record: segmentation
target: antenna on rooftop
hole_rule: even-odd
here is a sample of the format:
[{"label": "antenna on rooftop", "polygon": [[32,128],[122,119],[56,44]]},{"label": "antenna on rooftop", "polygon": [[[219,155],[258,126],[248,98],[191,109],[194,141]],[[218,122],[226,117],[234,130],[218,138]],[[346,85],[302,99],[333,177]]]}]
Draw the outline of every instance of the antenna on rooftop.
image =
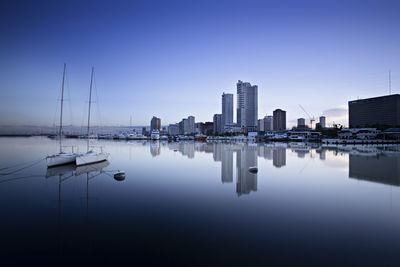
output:
[{"label": "antenna on rooftop", "polygon": [[391,95],[391,70],[389,70],[389,95]]}]

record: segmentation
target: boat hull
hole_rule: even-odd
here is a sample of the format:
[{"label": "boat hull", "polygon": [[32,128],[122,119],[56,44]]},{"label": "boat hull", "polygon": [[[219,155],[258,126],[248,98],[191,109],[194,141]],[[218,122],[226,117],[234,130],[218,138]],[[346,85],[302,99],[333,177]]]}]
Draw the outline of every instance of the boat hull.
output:
[{"label": "boat hull", "polygon": [[46,157],[47,168],[48,167],[52,167],[69,164],[74,163],[75,163],[76,159],[76,154],[64,153],[60,154],[59,154]]},{"label": "boat hull", "polygon": [[97,162],[106,161],[108,158],[108,154],[102,153],[95,153],[90,152],[83,154],[76,157],[76,165],[78,166],[95,163]]}]

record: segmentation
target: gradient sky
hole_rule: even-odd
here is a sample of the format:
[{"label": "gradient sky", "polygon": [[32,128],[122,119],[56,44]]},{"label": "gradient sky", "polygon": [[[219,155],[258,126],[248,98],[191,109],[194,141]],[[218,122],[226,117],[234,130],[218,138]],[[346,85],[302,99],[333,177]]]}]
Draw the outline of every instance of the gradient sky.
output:
[{"label": "gradient sky", "polygon": [[0,125],[53,125],[58,119],[57,100],[60,94],[63,64],[67,62],[67,98],[65,114],[66,122],[79,126],[85,124],[91,65],[95,66],[96,85],[98,101],[94,106],[93,123],[104,125],[128,125],[132,115],[132,125],[148,125],[153,115],[161,117],[163,125],[176,122],[189,115],[194,115],[197,121],[212,121],[213,113],[221,113],[221,96],[224,91],[234,93],[236,102],[236,83],[239,79],[259,86],[259,119],[277,108],[287,110],[288,125],[292,126],[296,118],[306,117],[298,103],[314,116],[326,115],[328,124],[334,121],[347,124],[347,101],[351,100],[388,94],[388,70],[392,69],[392,92],[400,93],[400,1],[351,1],[215,1],[148,1],[2,1],[0,12]]}]

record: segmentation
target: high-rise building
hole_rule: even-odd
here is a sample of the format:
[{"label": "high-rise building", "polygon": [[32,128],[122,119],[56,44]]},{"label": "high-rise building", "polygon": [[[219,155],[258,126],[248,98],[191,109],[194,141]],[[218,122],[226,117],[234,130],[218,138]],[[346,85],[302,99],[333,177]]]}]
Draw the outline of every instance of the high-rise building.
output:
[{"label": "high-rise building", "polygon": [[150,131],[156,130],[161,131],[161,119],[154,116],[153,117],[151,120]]},{"label": "high-rise building", "polygon": [[222,123],[222,114],[214,114],[213,121],[213,131],[214,135],[222,134],[222,128],[223,130]]},{"label": "high-rise building", "polygon": [[213,122],[204,122],[206,123],[201,123],[200,126],[200,132],[203,134],[209,135],[213,133]]},{"label": "high-rise building", "polygon": [[179,135],[179,124],[170,124],[168,128],[168,134],[172,136]]},{"label": "high-rise building", "polygon": [[257,130],[261,132],[264,132],[265,130],[265,124],[264,119],[259,119],[258,122],[258,128]]},{"label": "high-rise building", "polygon": [[195,117],[193,116],[189,116],[188,119],[188,133],[190,134],[195,133]]},{"label": "high-rise building", "polygon": [[179,122],[179,133],[182,134],[191,134],[195,133],[195,118],[194,116],[190,116],[187,118],[185,118],[180,121],[182,122]]},{"label": "high-rise building", "polygon": [[365,99],[350,101],[348,102],[349,112],[349,127],[352,128],[375,127],[400,127],[400,94],[395,94],[391,95],[384,96]]},{"label": "high-rise building", "polygon": [[252,86],[249,82],[243,82],[239,80],[237,84],[237,123],[245,132],[254,131],[257,129],[258,111],[258,86],[256,85]]},{"label": "high-rise building", "polygon": [[222,98],[222,125],[224,126],[229,125],[233,125],[233,94],[227,94],[223,93]]},{"label": "high-rise building", "polygon": [[297,121],[297,128],[302,129],[300,128],[305,128],[306,124],[305,126],[305,119],[303,118],[299,118]]},{"label": "high-rise building", "polygon": [[286,111],[279,109],[275,109],[277,110],[273,111],[273,129],[276,131],[282,130],[286,130]]},{"label": "high-rise building", "polygon": [[319,121],[321,127],[324,128],[326,127],[326,117],[324,116],[320,116]]},{"label": "high-rise building", "polygon": [[264,130],[267,131],[273,131],[273,116],[268,116],[268,115],[264,117]]}]

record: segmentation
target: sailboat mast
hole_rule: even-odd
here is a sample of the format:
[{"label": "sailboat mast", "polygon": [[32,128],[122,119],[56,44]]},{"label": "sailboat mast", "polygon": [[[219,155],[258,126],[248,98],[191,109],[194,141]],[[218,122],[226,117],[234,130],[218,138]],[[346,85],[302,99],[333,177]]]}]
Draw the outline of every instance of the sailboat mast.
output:
[{"label": "sailboat mast", "polygon": [[90,86],[89,102],[88,119],[87,136],[88,140],[87,145],[87,149],[89,152],[89,141],[90,125],[90,120],[91,104],[92,88],[93,79],[94,71],[94,67],[92,67],[91,79]]},{"label": "sailboat mast", "polygon": [[62,125],[63,111],[64,93],[64,85],[65,79],[66,67],[66,63],[64,63],[63,77],[62,84],[61,102],[60,122],[59,132],[60,144],[60,154],[62,151],[62,145],[61,141],[62,133]]}]

